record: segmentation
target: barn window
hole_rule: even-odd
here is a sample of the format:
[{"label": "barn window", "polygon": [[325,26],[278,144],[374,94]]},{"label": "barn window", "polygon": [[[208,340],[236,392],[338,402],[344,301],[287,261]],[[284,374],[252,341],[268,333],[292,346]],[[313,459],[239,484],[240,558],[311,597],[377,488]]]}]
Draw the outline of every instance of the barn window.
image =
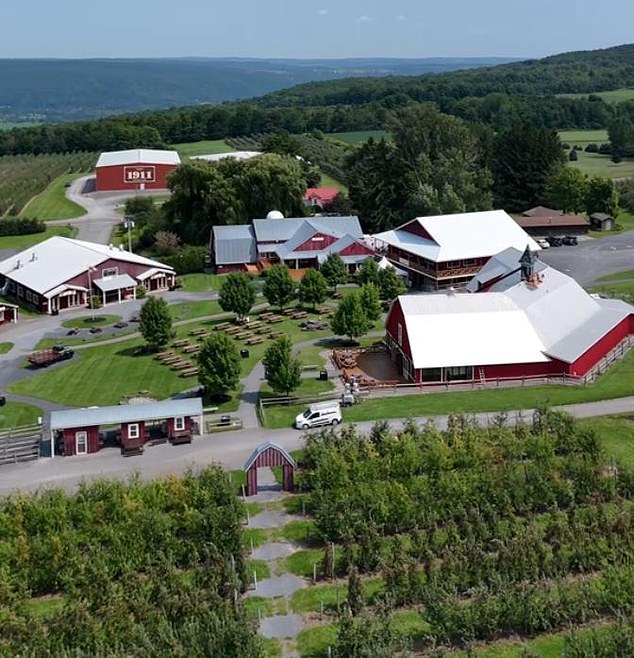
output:
[{"label": "barn window", "polygon": [[75,433],[75,452],[79,455],[87,453],[87,431],[79,431]]},{"label": "barn window", "polygon": [[401,323],[399,323],[398,326],[398,332],[397,330],[398,338],[398,344],[401,345],[402,345],[403,337],[403,328]]},{"label": "barn window", "polygon": [[112,277],[118,275],[118,267],[113,267],[111,268],[106,268],[102,270],[102,278]]},{"label": "barn window", "polygon": [[175,430],[177,431],[181,431],[185,430],[185,418],[183,417],[176,417],[175,420]]},{"label": "barn window", "polygon": [[447,382],[456,381],[473,380],[473,367],[453,367],[445,369],[445,378]]},{"label": "barn window", "polygon": [[136,439],[139,438],[139,425],[140,424],[136,423],[134,424],[130,424],[128,427],[128,438],[132,439]]}]

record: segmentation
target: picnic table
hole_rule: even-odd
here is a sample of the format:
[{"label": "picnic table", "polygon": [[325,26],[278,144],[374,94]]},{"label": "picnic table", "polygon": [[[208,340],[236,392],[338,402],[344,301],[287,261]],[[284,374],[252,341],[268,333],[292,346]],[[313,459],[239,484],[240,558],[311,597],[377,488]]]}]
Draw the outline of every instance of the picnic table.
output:
[{"label": "picnic table", "polygon": [[187,339],[180,339],[172,343],[173,347],[180,348],[187,345],[190,341]]},{"label": "picnic table", "polygon": [[162,363],[166,364],[167,365],[171,365],[178,362],[182,360],[182,359],[179,355],[176,355],[162,359]]},{"label": "picnic table", "polygon": [[193,376],[198,374],[198,368],[196,367],[190,367],[192,368],[182,370],[180,374],[181,377],[186,377]]},{"label": "picnic table", "polygon": [[210,332],[205,332],[203,333],[198,335],[197,337],[199,341],[203,340],[210,336]]},{"label": "picnic table", "polygon": [[233,325],[229,322],[223,322],[216,325],[215,325],[214,329],[217,330],[223,330]]},{"label": "picnic table", "polygon": [[279,323],[284,321],[285,319],[284,317],[277,315],[272,317],[269,320],[270,323]]},{"label": "picnic table", "polygon": [[236,326],[232,326],[232,327],[225,329],[225,333],[232,335],[237,333],[243,330],[242,327]]},{"label": "picnic table", "polygon": [[294,319],[302,319],[308,316],[308,313],[304,311],[299,311],[294,313],[290,316]]},{"label": "picnic table", "polygon": [[247,339],[252,337],[252,334],[249,332],[241,332],[235,335],[235,336],[238,340],[242,340]]},{"label": "picnic table", "polygon": [[173,370],[181,371],[182,370],[186,370],[193,367],[191,362],[187,361],[183,361],[176,363],[171,366]]},{"label": "picnic table", "polygon": [[200,345],[196,345],[190,344],[186,346],[185,346],[182,351],[187,354],[191,354],[193,353],[200,352],[201,348]]},{"label": "picnic table", "polygon": [[208,332],[207,331],[205,328],[199,328],[192,330],[190,333],[190,335],[195,336],[199,336]]},{"label": "picnic table", "polygon": [[256,337],[254,337],[246,341],[246,344],[250,346],[260,344],[264,342],[264,338],[260,336]]}]

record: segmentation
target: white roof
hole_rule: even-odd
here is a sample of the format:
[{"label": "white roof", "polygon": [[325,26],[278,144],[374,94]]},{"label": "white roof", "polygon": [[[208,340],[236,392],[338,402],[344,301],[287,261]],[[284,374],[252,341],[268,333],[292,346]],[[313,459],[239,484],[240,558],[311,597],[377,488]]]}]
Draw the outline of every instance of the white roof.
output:
[{"label": "white roof", "polygon": [[232,152],[203,155],[193,156],[189,159],[212,161],[210,162],[215,162],[230,158],[241,161],[251,159],[261,155],[261,152],[257,151],[234,151]]},{"label": "white roof", "polygon": [[542,343],[523,312],[502,293],[488,293],[475,294],[409,295],[398,298],[404,313],[414,368],[429,368],[492,365],[519,363],[546,362],[548,358],[544,355]]},{"label": "white roof", "polygon": [[105,152],[101,153],[96,166],[97,168],[102,167],[125,165],[147,164],[170,165],[179,165],[181,162],[179,154],[175,151],[167,150],[139,149]]},{"label": "white roof", "polygon": [[[156,261],[115,247],[58,236],[54,236],[0,262],[0,273],[40,294],[44,294],[56,288],[93,267],[97,266],[110,258],[141,265],[151,268],[160,268],[171,273],[172,269]],[[100,278],[101,272],[97,272],[94,278]]]},{"label": "white roof", "polygon": [[[540,247],[507,213],[501,210],[415,218],[401,227],[375,235],[376,239],[434,262],[445,262],[482,257],[490,257],[510,247],[523,251],[528,245],[532,251],[539,251]],[[402,229],[415,221],[432,239],[422,237]]]},{"label": "white roof", "polygon": [[135,280],[127,274],[122,274],[103,278],[95,279],[93,283],[103,292],[108,292],[125,288],[136,287],[137,284]]},{"label": "white roof", "polygon": [[552,268],[545,266],[538,271],[541,281],[535,288],[522,281],[520,272],[511,272],[487,291],[478,293],[410,295],[398,297],[404,314],[414,367],[423,368],[545,362],[550,357],[569,363],[574,362],[603,336],[634,311],[633,307],[621,301],[615,304],[590,296],[575,280]]}]

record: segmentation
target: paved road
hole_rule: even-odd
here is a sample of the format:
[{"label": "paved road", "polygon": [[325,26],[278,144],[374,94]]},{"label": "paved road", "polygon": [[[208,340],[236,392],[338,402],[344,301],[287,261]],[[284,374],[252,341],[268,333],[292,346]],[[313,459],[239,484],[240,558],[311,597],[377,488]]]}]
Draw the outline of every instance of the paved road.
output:
[{"label": "paved road", "polygon": [[[273,441],[290,451],[302,447],[304,434],[294,429],[269,430],[258,427],[197,438],[191,445],[173,446],[168,444],[151,447],[141,457],[123,458],[117,449],[107,449],[95,454],[78,457],[45,459],[30,463],[1,467],[0,472],[0,493],[9,493],[16,490],[33,490],[44,487],[56,486],[72,491],[83,481],[101,477],[114,478],[125,478],[136,472],[145,478],[182,473],[190,468],[195,469],[210,463],[218,463],[229,469],[241,469],[253,450],[264,441]],[[631,413],[634,409],[634,397],[558,407],[577,418],[585,418],[615,414]],[[508,413],[509,424],[531,418],[533,409]],[[423,424],[431,420],[440,428],[446,428],[448,416],[416,418],[417,423]],[[499,414],[493,413],[480,413],[472,415],[478,423],[485,426]],[[356,423],[361,432],[368,433],[374,422]],[[390,422],[394,428],[401,428],[406,419],[397,419]]]},{"label": "paved road", "polygon": [[564,246],[541,251],[540,257],[543,261],[557,269],[571,276],[584,286],[588,286],[595,282],[599,277],[618,272],[634,269],[634,230],[616,235],[599,239],[592,239],[581,241],[577,247],[570,247]]}]

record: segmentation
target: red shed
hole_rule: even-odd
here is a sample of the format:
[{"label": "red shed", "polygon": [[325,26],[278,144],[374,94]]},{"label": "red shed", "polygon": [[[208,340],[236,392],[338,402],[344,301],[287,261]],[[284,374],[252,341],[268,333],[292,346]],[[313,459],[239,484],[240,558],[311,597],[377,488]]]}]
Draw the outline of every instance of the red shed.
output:
[{"label": "red shed", "polygon": [[167,176],[177,168],[181,162],[177,151],[142,149],[120,151],[101,153],[96,166],[96,191],[126,191],[167,189]]},{"label": "red shed", "polygon": [[261,467],[267,467],[282,466],[282,489],[286,491],[293,491],[294,487],[294,471],[296,467],[296,463],[287,451],[279,445],[272,442],[266,442],[257,447],[245,464],[244,468],[246,475],[246,496],[256,495],[258,491],[257,469]]},{"label": "red shed", "polygon": [[51,412],[50,424],[51,434],[51,456],[54,455],[55,438],[58,438],[58,448],[65,456],[82,455],[98,452],[102,447],[102,432],[105,428],[120,427],[119,440],[123,454],[141,453],[144,444],[151,440],[168,441],[174,444],[179,443],[190,442],[195,434],[201,434],[203,429],[203,411],[201,398],[187,398],[182,399],[104,407],[94,407],[82,409],[71,409]]}]

